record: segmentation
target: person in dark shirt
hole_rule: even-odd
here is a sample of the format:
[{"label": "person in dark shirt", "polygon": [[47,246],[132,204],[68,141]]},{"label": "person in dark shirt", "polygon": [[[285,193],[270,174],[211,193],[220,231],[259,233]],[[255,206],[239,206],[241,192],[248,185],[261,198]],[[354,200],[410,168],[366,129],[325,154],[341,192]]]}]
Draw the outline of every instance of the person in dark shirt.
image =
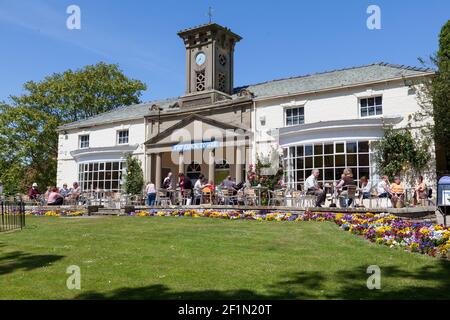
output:
[{"label": "person in dark shirt", "polygon": [[29,199],[34,200],[35,200],[40,196],[40,192],[39,192],[37,183],[33,183],[31,188],[29,189],[28,194]]}]

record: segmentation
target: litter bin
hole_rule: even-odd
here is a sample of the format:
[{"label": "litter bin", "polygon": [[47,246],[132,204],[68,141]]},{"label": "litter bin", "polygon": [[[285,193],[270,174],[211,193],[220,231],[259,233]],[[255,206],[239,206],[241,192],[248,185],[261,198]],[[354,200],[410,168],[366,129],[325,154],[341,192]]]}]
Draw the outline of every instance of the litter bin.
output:
[{"label": "litter bin", "polygon": [[450,212],[450,176],[444,176],[442,177],[441,177],[438,183],[437,194],[437,206],[439,211],[440,211],[444,218],[444,223],[446,226],[446,217]]}]

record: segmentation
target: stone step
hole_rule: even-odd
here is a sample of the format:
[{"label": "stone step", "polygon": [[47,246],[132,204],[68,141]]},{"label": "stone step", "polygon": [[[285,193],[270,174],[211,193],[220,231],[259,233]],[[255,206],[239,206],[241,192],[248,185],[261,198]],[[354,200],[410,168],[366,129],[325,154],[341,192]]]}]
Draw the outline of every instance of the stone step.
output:
[{"label": "stone step", "polygon": [[121,215],[125,214],[125,210],[121,209],[111,208],[100,208],[99,207],[98,212],[93,213],[93,215]]}]

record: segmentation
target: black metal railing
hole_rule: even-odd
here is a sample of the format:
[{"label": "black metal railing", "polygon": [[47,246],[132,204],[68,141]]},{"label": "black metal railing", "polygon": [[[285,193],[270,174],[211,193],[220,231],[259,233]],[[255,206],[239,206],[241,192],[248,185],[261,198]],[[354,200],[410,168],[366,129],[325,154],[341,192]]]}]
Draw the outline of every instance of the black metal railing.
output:
[{"label": "black metal railing", "polygon": [[0,209],[1,207],[0,216],[0,232],[9,231],[19,229],[23,229],[25,226],[25,207],[23,201],[0,201]]}]

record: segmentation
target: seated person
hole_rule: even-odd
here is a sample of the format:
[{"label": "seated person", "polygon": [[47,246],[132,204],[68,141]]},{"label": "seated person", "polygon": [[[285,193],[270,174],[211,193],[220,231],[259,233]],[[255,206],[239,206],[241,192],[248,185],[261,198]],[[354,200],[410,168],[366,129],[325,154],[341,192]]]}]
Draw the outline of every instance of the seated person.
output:
[{"label": "seated person", "polygon": [[322,205],[325,201],[326,197],[326,193],[325,192],[320,186],[318,182],[318,178],[321,172],[317,169],[313,169],[311,174],[305,181],[305,189],[308,195],[315,195],[317,198],[315,205],[317,207],[322,207]]},{"label": "seated person", "polygon": [[344,169],[341,179],[336,186],[336,190],[339,194],[343,196],[341,203],[341,207],[347,207],[351,205],[353,201],[353,199],[348,199],[348,201],[343,201],[347,199],[347,192],[346,187],[353,185],[354,187],[355,183],[353,177],[353,175],[351,169],[347,168],[348,169]]},{"label": "seated person", "polygon": [[370,198],[371,186],[367,177],[366,176],[362,176],[360,179],[360,193],[361,191],[360,198],[363,199],[368,199]]},{"label": "seated person", "polygon": [[390,189],[388,177],[385,175],[381,178],[383,179],[377,184],[377,194],[378,198],[391,198],[391,191]]},{"label": "seated person", "polygon": [[31,188],[30,188],[28,192],[28,196],[30,200],[35,200],[39,198],[40,194],[37,183],[33,183]]},{"label": "seated person", "polygon": [[73,184],[73,188],[70,190],[69,195],[73,200],[78,200],[81,194],[81,187],[77,184],[79,183],[75,182]]},{"label": "seated person", "polygon": [[397,204],[401,204],[404,198],[405,193],[405,189],[403,186],[399,177],[394,177],[394,181],[390,186],[392,197],[391,199],[392,205],[395,209],[397,206]]},{"label": "seated person", "polygon": [[70,190],[68,188],[67,184],[63,184],[63,186],[60,190],[59,193],[65,198],[69,196]]},{"label": "seated person", "polygon": [[47,205],[51,206],[62,205],[64,200],[63,196],[59,193],[57,188],[52,188],[52,189],[49,194],[47,202]]},{"label": "seated person", "polygon": [[414,205],[416,205],[420,203],[422,201],[427,199],[428,197],[427,191],[427,187],[425,183],[424,184],[424,180],[423,176],[419,176],[417,179],[414,191]]}]

